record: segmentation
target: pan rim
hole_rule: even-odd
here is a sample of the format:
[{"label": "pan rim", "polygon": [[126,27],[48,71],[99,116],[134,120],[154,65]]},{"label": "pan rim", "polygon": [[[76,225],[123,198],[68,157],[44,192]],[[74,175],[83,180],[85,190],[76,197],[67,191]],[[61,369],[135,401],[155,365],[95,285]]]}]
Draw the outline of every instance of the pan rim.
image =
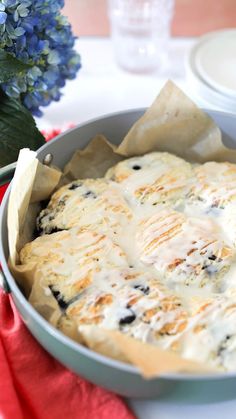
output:
[{"label": "pan rim", "polygon": [[[25,308],[30,317],[51,336],[64,345],[77,352],[93,360],[109,367],[124,371],[135,375],[142,376],[138,368],[132,365],[108,357],[100,354],[84,346],[65,335],[53,326],[39,314],[29,302],[19,288],[16,281],[10,271],[6,259],[5,253],[3,247],[2,226],[4,213],[7,208],[11,185],[11,183],[7,189],[0,207],[0,250],[1,262],[4,275],[7,277],[7,282],[14,299],[18,300]],[[164,373],[152,378],[154,380],[159,379],[181,381],[196,381],[219,380],[227,379],[236,377],[236,371],[232,371],[224,372],[223,371],[209,373],[192,375],[194,374],[180,373]],[[60,141],[72,131],[75,131],[99,120],[106,119],[116,116],[120,116],[128,113],[141,112],[145,111],[146,108],[137,108],[111,113],[97,117],[77,125],[64,133],[60,134],[50,141],[50,144]],[[233,113],[216,110],[202,109],[211,116],[218,115],[226,115],[235,119],[236,117]],[[37,150],[37,156],[40,152],[47,150],[48,142]]]}]

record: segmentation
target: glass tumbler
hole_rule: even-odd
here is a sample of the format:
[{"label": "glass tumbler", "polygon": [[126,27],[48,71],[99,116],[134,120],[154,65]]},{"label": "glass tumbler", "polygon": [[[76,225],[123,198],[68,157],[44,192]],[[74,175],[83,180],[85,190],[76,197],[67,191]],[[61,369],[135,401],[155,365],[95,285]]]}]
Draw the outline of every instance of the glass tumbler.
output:
[{"label": "glass tumbler", "polygon": [[166,64],[168,57],[168,43],[170,36],[170,29],[174,7],[174,0],[108,0],[108,11],[111,29],[111,35],[114,46],[114,50],[117,63],[124,69],[132,72],[143,73],[152,71],[163,68]]}]

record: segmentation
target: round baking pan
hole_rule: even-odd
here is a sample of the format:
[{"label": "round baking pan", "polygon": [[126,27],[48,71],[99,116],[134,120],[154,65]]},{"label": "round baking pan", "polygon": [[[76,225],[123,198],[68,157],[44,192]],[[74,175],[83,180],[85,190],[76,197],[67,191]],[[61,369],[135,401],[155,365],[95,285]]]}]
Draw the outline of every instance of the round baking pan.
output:
[{"label": "round baking pan", "polygon": [[[145,380],[141,375],[136,367],[109,358],[96,353],[73,341],[56,329],[43,319],[29,303],[19,288],[8,267],[7,262],[9,254],[7,232],[7,212],[10,187],[7,189],[0,210],[0,259],[2,266],[2,285],[6,292],[10,293],[19,312],[27,327],[40,344],[59,361],[70,369],[94,383],[125,396],[130,397],[157,397],[164,393],[171,392],[174,386],[178,386],[180,398],[189,399],[190,393],[207,395],[207,400],[233,398],[232,390],[236,384],[236,372],[221,372],[217,374],[192,375],[188,374],[165,374],[150,380]],[[53,157],[53,164],[63,167],[70,158],[76,149],[85,147],[93,136],[99,133],[104,135],[115,144],[119,144],[132,125],[143,113],[145,109],[126,111],[102,117],[80,125],[60,135],[39,149],[37,153],[39,159],[42,163],[49,152]],[[236,115],[215,111],[207,111],[222,130],[225,144],[236,149]],[[14,170],[14,166],[1,170],[5,181],[9,180]]]}]

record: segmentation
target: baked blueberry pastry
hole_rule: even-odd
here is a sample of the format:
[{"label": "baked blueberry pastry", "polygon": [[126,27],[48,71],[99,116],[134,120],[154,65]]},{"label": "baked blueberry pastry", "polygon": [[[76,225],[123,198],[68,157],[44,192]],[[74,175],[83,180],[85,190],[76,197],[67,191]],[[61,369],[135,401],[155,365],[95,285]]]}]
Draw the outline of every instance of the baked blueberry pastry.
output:
[{"label": "baked blueberry pastry", "polygon": [[236,222],[236,166],[232,164],[211,162],[200,165],[190,163],[169,153],[154,152],[146,155],[124,160],[108,170],[104,178],[76,180],[56,191],[47,206],[39,215],[37,220],[38,238],[24,246],[20,253],[21,264],[33,266],[32,290],[29,298],[33,305],[64,333],[74,337],[82,325],[96,325],[105,329],[118,330],[132,337],[175,352],[184,357],[229,370],[236,369],[236,306],[235,302]]}]

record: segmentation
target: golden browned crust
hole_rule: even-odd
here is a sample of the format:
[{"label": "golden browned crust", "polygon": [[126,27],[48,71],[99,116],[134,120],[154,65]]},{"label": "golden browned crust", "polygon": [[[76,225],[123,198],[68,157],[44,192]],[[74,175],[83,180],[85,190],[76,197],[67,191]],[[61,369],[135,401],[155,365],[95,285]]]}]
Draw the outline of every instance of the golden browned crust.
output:
[{"label": "golden browned crust", "polygon": [[[154,153],[125,160],[108,170],[105,178],[77,180],[61,188],[52,196],[47,208],[40,213],[37,224],[41,236],[21,249],[20,259],[23,266],[33,264],[34,270],[30,300],[40,313],[68,336],[83,342],[80,332],[83,328],[97,326],[103,329],[118,331],[129,336],[155,345],[163,349],[169,349],[187,358],[208,362],[214,366],[228,368],[236,362],[236,334],[227,318],[236,321],[236,306],[233,302],[234,288],[230,271],[235,261],[236,236],[234,232],[236,209],[236,168],[233,164],[212,162],[201,165],[193,165],[169,153]],[[197,351],[205,342],[201,357]],[[215,331],[215,318],[221,331]]]}]

